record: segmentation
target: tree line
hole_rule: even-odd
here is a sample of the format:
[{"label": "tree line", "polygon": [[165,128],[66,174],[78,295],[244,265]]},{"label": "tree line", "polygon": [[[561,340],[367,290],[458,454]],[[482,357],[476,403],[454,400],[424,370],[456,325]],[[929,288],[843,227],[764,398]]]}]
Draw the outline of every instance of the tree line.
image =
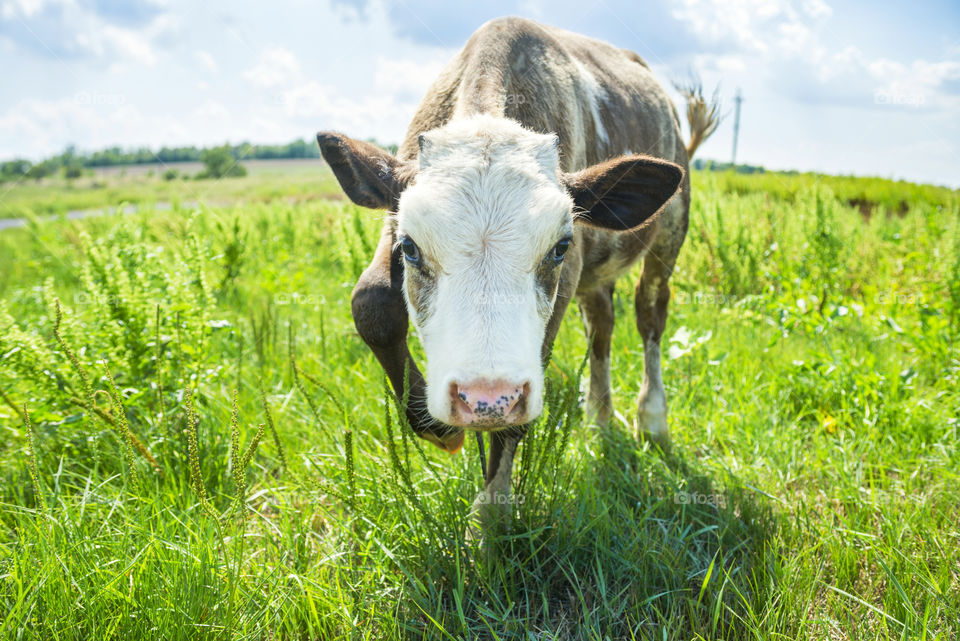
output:
[{"label": "tree line", "polygon": [[[198,177],[221,177],[225,175],[240,175],[244,173],[237,161],[257,159],[286,159],[319,158],[319,150],[314,141],[296,140],[287,144],[269,145],[244,143],[211,147],[186,146],[174,147],[165,146],[156,151],[147,147],[126,149],[116,146],[97,151],[85,153],[78,152],[74,146],[69,146],[61,153],[36,163],[23,159],[14,159],[0,163],[0,182],[28,178],[38,180],[62,172],[67,179],[80,177],[86,169],[125,165],[160,164],[187,162],[203,162],[207,169]],[[739,173],[764,173],[764,167],[738,164],[734,167],[727,163],[697,159],[692,163],[693,169],[720,171],[732,169]],[[397,151],[397,145],[383,145],[372,139],[373,144],[378,144],[393,153]]]},{"label": "tree line", "polygon": [[25,177],[38,180],[62,171],[66,178],[78,178],[87,169],[124,165],[160,164],[196,161],[208,163],[212,156],[222,158],[227,155],[235,160],[319,158],[319,149],[314,141],[296,140],[287,144],[267,145],[244,143],[211,147],[184,146],[180,147],[163,147],[156,151],[146,147],[134,149],[124,149],[118,146],[87,153],[78,152],[74,146],[68,146],[62,153],[35,163],[25,159],[14,159],[0,163],[0,181],[17,180]]}]

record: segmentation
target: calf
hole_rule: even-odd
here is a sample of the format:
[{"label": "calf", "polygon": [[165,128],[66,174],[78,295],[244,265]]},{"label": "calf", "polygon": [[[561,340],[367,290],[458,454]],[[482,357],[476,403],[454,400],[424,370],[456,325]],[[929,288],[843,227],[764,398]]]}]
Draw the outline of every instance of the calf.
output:
[{"label": "calf", "polygon": [[[638,399],[637,428],[659,439],[667,438],[666,401],[660,367],[660,342],[666,321],[670,277],[687,230],[690,195],[687,160],[716,126],[716,107],[708,108],[697,91],[688,92],[691,143],[684,145],[676,108],[639,55],[599,41],[523,19],[503,18],[484,24],[436,80],[421,103],[395,157],[373,145],[330,132],[317,134],[321,151],[348,196],[360,206],[389,210],[375,255],[353,290],[352,311],[358,333],[378,358],[398,395],[409,398],[405,413],[415,432],[453,454],[461,448],[466,430],[490,432],[490,461],[478,505],[502,505],[509,488],[514,452],[526,428],[543,410],[544,368],[567,304],[576,295],[590,340],[588,414],[602,426],[611,419],[610,344],[614,320],[612,296],[616,279],[642,258],[643,272],[635,291],[636,322],[644,344],[644,375]],[[412,320],[426,354],[426,378],[412,359],[407,344],[408,320]]]}]

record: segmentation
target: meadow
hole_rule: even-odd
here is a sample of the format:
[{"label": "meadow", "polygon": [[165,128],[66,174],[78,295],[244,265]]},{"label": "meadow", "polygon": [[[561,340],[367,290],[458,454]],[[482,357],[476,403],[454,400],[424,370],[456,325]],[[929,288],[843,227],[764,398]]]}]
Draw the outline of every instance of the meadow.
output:
[{"label": "meadow", "polygon": [[[587,343],[575,305],[570,307],[550,363],[547,410],[521,444],[514,476],[513,526],[481,543],[465,539],[468,510],[482,479],[474,440],[453,457],[412,436],[378,365],[353,328],[348,302],[353,283],[372,254],[382,215],[346,203],[319,161],[288,177],[258,173],[208,184],[143,175],[107,178],[105,184],[42,183],[8,187],[2,215],[27,217],[26,225],[0,233],[0,639],[956,639],[960,634],[960,348],[960,193],[946,189],[878,179],[800,175],[694,172],[690,231],[675,274],[663,353],[673,443],[665,450],[637,439],[630,426],[643,369],[642,346],[631,315],[638,268],[617,286],[612,380],[620,419],[604,436],[584,419],[579,381]],[[38,216],[80,207],[114,208],[128,201],[144,205],[137,214],[42,221]]]},{"label": "meadow", "polygon": [[[91,170],[79,178],[67,179],[60,174],[41,180],[22,179],[16,182],[0,183],[0,219],[62,216],[73,211],[100,209],[111,211],[126,208],[144,208],[178,206],[191,207],[201,203],[211,206],[225,206],[240,200],[247,202],[268,202],[283,199],[293,203],[312,197],[338,197],[332,175],[318,174],[318,161],[307,159],[292,160],[252,160],[241,163],[250,173],[244,180],[196,180],[196,175],[204,169],[203,163],[193,162],[108,167]],[[164,175],[171,171],[170,180]]]}]

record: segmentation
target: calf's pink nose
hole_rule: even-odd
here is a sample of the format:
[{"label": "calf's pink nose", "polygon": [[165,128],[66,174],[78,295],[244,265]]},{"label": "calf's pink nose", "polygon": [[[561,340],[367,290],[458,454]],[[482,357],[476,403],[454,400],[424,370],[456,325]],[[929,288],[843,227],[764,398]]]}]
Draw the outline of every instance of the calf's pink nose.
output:
[{"label": "calf's pink nose", "polygon": [[488,381],[481,380],[460,384],[455,382],[451,383],[450,390],[454,422],[462,426],[486,426],[516,424],[522,417],[525,397],[529,395],[530,384],[528,382],[514,383],[501,380]]}]

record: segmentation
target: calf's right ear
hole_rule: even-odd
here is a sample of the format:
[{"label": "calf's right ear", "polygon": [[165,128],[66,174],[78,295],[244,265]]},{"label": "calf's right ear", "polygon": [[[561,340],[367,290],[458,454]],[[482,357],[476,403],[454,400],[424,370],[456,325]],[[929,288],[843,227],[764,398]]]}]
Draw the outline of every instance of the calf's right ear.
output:
[{"label": "calf's right ear", "polygon": [[590,225],[615,231],[625,231],[637,228],[658,214],[661,209],[676,193],[682,184],[684,172],[680,166],[662,159],[637,155],[630,155],[608,160],[574,173],[564,174],[563,181],[574,202],[576,219]]},{"label": "calf's right ear", "polygon": [[417,169],[413,163],[399,161],[387,151],[373,144],[353,139],[334,132],[319,132],[317,138],[322,156],[331,168],[344,191],[351,200],[358,205],[369,208],[395,210],[400,195],[412,179]]}]

